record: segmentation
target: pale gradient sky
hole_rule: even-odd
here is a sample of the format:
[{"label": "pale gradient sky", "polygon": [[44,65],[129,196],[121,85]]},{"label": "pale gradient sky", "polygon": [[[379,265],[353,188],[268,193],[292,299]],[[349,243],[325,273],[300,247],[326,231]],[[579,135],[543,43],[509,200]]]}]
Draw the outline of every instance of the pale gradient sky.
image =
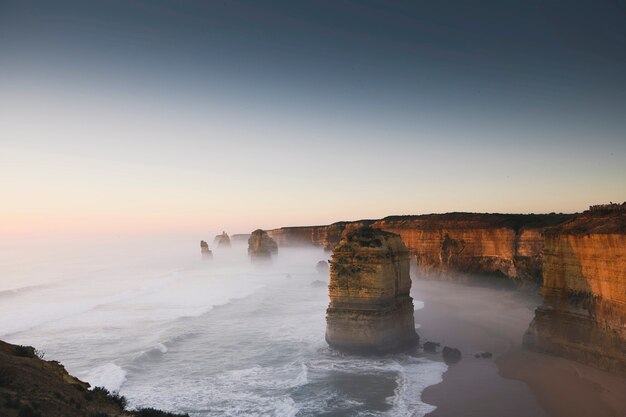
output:
[{"label": "pale gradient sky", "polygon": [[540,213],[583,211],[589,204],[626,200],[626,11],[613,2],[479,2],[471,7],[445,2],[268,2],[262,7],[251,1],[180,2],[134,1],[78,2],[0,1],[0,237],[145,234],[169,233],[204,236],[218,231],[247,232],[253,229],[421,213],[456,211]]}]

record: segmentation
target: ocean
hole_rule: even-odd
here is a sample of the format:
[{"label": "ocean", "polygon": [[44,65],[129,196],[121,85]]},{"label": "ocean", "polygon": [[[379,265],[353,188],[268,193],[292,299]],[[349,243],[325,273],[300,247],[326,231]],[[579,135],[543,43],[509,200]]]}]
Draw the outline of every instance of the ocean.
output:
[{"label": "ocean", "polygon": [[[444,363],[406,354],[366,357],[339,353],[329,348],[324,339],[328,275],[317,272],[316,263],[331,256],[318,248],[281,248],[271,263],[253,264],[247,256],[247,244],[235,244],[230,248],[216,248],[210,243],[214,259],[202,259],[198,240],[175,239],[119,240],[67,244],[21,242],[0,245],[0,339],[13,343],[32,345],[45,353],[45,359],[61,361],[69,372],[95,386],[101,386],[126,396],[131,407],[152,407],[188,413],[192,416],[423,416],[435,408],[419,399],[424,388],[440,382],[447,368]],[[414,295],[416,308],[424,306]]]}]

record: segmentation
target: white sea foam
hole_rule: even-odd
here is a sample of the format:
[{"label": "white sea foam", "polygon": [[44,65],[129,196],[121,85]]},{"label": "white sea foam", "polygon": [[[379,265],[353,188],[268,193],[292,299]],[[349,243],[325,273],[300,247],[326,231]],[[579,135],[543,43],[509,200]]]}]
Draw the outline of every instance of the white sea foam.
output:
[{"label": "white sea foam", "polygon": [[393,396],[390,400],[393,408],[386,414],[391,417],[421,417],[435,410],[435,406],[421,402],[421,393],[426,387],[437,384],[441,382],[443,373],[448,369],[444,363],[432,361],[422,358],[418,358],[407,356],[403,356],[399,361],[398,372],[396,381],[397,385]]},{"label": "white sea foam", "polygon": [[[157,251],[121,262],[119,257],[135,249],[116,248],[118,255],[91,262],[89,250],[79,266],[64,268],[73,272],[67,276],[60,270],[50,274],[50,281],[26,278],[24,282],[43,286],[23,291],[10,282],[0,288],[9,288],[0,306],[0,333],[11,333],[8,341],[34,345],[45,351],[48,357],[62,361],[70,372],[94,386],[103,386],[112,391],[118,390],[129,399],[131,407],[143,406],[190,413],[193,417],[241,416],[315,416],[321,414],[372,416],[421,416],[432,407],[420,402],[423,388],[439,381],[446,365],[400,355],[369,359],[331,351],[324,342],[325,312],[328,301],[326,290],[309,286],[311,280],[320,279],[314,265],[328,256],[319,249],[282,249],[272,263],[260,266],[250,263],[244,246],[215,251],[212,261],[203,260],[195,251],[198,242],[192,242],[181,252]],[[387,395],[389,412],[367,408],[367,394],[359,392],[361,382],[370,387],[384,406]],[[424,305],[416,300],[416,310]]]},{"label": "white sea foam", "polygon": [[113,363],[106,363],[108,364],[101,365],[82,375],[81,378],[90,383],[92,387],[103,387],[112,392],[118,392],[126,379],[126,371],[119,366]]}]

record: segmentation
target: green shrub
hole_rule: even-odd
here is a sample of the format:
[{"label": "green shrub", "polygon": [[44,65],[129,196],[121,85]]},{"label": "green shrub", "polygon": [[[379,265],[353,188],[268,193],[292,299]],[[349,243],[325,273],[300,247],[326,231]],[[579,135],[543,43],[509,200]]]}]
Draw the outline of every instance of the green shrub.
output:
[{"label": "green shrub", "polygon": [[34,348],[30,346],[17,345],[13,347],[13,352],[15,356],[34,358],[35,356],[35,350]]},{"label": "green shrub", "polygon": [[152,408],[141,408],[132,412],[134,416],[141,417],[189,417],[189,414],[180,414],[167,412],[160,410]]},{"label": "green shrub", "polygon": [[98,395],[104,397],[118,405],[120,409],[124,410],[127,404],[127,401],[125,397],[117,392],[111,392],[107,389],[103,387],[95,387],[92,391],[93,394]]}]

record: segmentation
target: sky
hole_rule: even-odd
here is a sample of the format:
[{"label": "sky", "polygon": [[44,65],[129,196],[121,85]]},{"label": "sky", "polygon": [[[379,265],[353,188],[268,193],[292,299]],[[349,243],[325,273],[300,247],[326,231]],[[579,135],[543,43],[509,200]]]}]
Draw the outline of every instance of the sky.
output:
[{"label": "sky", "polygon": [[458,211],[528,213],[583,211],[590,204],[626,200],[626,3],[619,1],[254,1],[232,0],[200,1],[58,1],[0,0],[0,237],[150,234],[165,233],[195,235],[217,232],[245,233],[257,228],[318,224],[391,215]]}]

